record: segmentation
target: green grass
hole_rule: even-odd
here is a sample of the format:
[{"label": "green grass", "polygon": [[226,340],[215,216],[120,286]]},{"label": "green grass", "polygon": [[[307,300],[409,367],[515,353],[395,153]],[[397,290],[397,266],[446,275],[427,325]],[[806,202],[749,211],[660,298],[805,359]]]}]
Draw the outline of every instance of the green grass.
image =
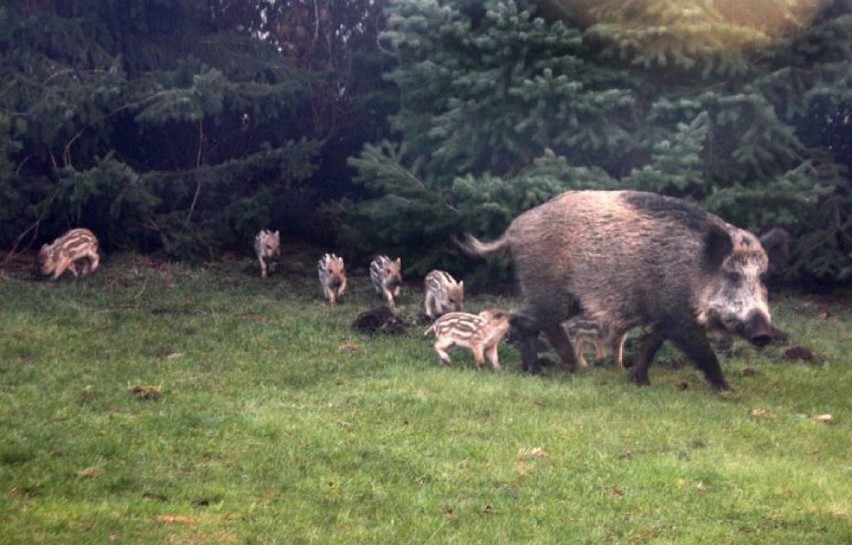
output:
[{"label": "green grass", "polygon": [[[453,351],[454,367],[441,367],[420,324],[401,337],[360,335],[350,327],[356,313],[377,303],[364,277],[351,278],[354,294],[334,309],[321,301],[313,276],[290,271],[263,281],[241,263],[199,269],[151,264],[128,256],[111,259],[93,278],[37,284],[12,271],[0,274],[0,544],[180,543],[344,543],[733,543],[852,543],[852,449],[849,301],[782,297],[773,306],[777,325],[817,355],[813,361],[783,361],[781,345],[758,353],[744,347],[722,363],[735,394],[715,394],[692,366],[665,363],[651,368],[651,388],[635,387],[610,363],[573,375],[551,367],[542,378],[521,375],[516,350],[502,346],[503,373],[476,372],[469,352]],[[405,315],[413,317],[421,306],[420,289],[410,285],[402,301]],[[514,308],[515,300],[481,297],[468,301],[471,310],[497,305]],[[142,399],[129,391],[134,385],[159,391],[157,399]],[[678,362],[678,353],[668,352],[661,359]],[[831,413],[831,424],[814,419]]]}]

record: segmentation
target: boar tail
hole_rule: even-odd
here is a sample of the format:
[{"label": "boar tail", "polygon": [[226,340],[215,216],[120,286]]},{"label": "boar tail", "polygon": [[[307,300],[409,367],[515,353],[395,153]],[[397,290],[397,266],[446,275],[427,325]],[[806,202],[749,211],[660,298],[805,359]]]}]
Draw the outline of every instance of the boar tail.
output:
[{"label": "boar tail", "polygon": [[506,251],[510,246],[509,236],[505,233],[498,239],[491,242],[483,242],[468,234],[464,234],[461,239],[454,237],[453,241],[458,246],[461,251],[467,255],[475,257],[486,257],[494,253]]}]

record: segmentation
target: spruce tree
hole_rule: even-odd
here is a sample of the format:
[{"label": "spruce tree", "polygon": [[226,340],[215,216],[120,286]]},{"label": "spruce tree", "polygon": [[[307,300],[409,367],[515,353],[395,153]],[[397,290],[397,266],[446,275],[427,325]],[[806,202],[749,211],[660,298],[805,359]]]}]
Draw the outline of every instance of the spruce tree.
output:
[{"label": "spruce tree", "polygon": [[0,15],[0,73],[7,84],[0,98],[0,111],[8,115],[8,139],[0,141],[0,150],[14,163],[0,182],[0,194],[10,197],[0,205],[0,213],[15,219],[0,232],[0,243],[11,246],[24,232],[35,243],[84,222],[96,232],[106,248],[164,249],[174,257],[210,258],[225,248],[249,248],[254,233],[261,227],[313,218],[313,212],[295,204],[321,163],[320,148],[341,131],[356,128],[354,99],[347,86],[353,81],[351,44],[362,43],[376,9],[366,0],[343,1],[331,12],[329,2],[317,0],[308,14],[300,2],[199,3],[185,0],[109,2],[86,0],[74,2],[13,2]]},{"label": "spruce tree", "polygon": [[[387,244],[390,232],[400,250],[440,246],[453,230],[470,229],[485,236],[498,234],[513,216],[560,191],[572,188],[630,188],[660,192],[696,201],[731,222],[759,233],[776,225],[792,231],[797,240],[816,230],[825,234],[805,253],[796,249],[799,263],[790,269],[804,276],[841,280],[847,276],[849,251],[844,238],[833,235],[849,221],[845,212],[827,227],[819,210],[838,210],[826,204],[848,199],[848,175],[842,157],[826,153],[825,144],[808,137],[808,118],[821,107],[837,127],[847,129],[850,25],[848,0],[823,3],[766,1],[765,20],[738,12],[730,2],[679,1],[535,2],[497,0],[481,4],[461,1],[390,2],[389,30],[383,37],[399,64],[387,76],[400,89],[401,109],[392,119],[397,142],[368,148],[352,162],[372,197],[358,208],[376,224],[374,244]],[[397,169],[416,174],[418,193],[401,200],[393,198],[403,180],[391,174]],[[805,255],[831,254],[834,265],[809,272]]]}]

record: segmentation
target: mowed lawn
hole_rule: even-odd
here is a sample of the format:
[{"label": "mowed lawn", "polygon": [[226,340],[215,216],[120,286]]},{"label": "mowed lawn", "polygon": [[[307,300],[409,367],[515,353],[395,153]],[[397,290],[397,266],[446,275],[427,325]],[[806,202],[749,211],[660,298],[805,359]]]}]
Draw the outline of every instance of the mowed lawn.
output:
[{"label": "mowed lawn", "polygon": [[[418,319],[423,289],[416,281],[405,286],[401,311],[412,326],[404,336],[366,336],[351,329],[355,314],[378,303],[365,275],[350,277],[352,295],[334,308],[321,301],[313,262],[290,263],[278,274],[262,281],[247,259],[197,268],[158,263],[132,256],[112,256],[95,275],[82,281],[34,282],[17,270],[0,271],[0,544],[160,543],[165,544],[344,544],[359,543],[558,544],[565,543],[852,544],[852,345],[849,292],[820,297],[780,295],[772,302],[776,325],[789,334],[789,341],[757,352],[739,342],[721,364],[735,393],[714,393],[676,350],[663,350],[651,372],[652,387],[637,388],[610,361],[573,375],[554,364],[540,378],[523,375],[513,346],[501,345],[502,372],[476,372],[469,352],[453,350],[454,366],[442,368]],[[481,296],[466,301],[472,312],[494,305],[516,310],[516,299]]]}]

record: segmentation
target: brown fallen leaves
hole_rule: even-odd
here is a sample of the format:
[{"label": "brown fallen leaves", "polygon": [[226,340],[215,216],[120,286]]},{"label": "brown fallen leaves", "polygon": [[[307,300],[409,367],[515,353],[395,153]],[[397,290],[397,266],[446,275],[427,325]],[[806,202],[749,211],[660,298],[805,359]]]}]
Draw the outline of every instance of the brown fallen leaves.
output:
[{"label": "brown fallen leaves", "polygon": [[187,524],[193,524],[197,521],[194,517],[185,515],[160,515],[156,517],[157,521],[164,524],[172,524],[176,523]]}]

